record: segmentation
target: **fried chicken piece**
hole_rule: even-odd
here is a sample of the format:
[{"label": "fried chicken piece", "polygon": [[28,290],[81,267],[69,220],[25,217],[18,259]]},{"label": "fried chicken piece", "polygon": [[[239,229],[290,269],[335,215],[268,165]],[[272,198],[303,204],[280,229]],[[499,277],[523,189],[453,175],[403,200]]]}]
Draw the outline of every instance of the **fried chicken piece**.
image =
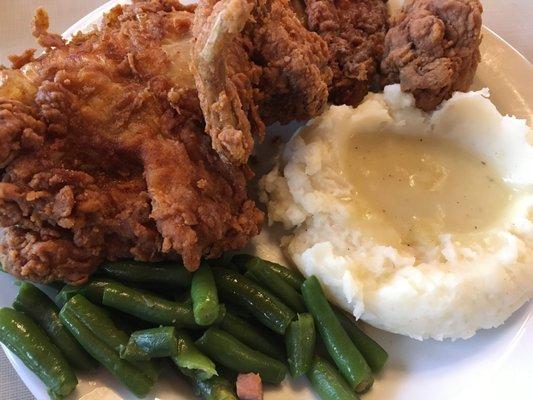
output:
[{"label": "fried chicken piece", "polygon": [[319,34],[327,42],[330,53],[330,63],[333,73],[333,79],[329,89],[329,100],[334,104],[345,104],[356,106],[360,103],[368,92],[370,86],[378,71],[379,64],[383,54],[383,45],[388,26],[387,22],[388,18],[386,0],[305,0],[305,13],[309,29]]},{"label": "fried chicken piece", "polygon": [[314,116],[321,112],[327,100],[329,83],[333,74],[328,66],[329,54],[327,46],[320,37],[303,26],[287,0],[258,0],[252,14],[253,21],[246,25],[244,33],[252,42],[252,60],[262,68],[259,98],[260,115],[268,125],[275,122],[286,123],[296,120],[304,120]]},{"label": "fried chicken piece", "polygon": [[104,259],[134,258],[140,260],[182,259],[188,269],[197,269],[201,256],[216,257],[223,251],[241,248],[261,228],[262,214],[247,196],[246,185],[252,174],[247,166],[235,166],[225,163],[212,148],[211,139],[206,133],[193,77],[188,66],[192,37],[190,30],[193,16],[192,9],[171,0],[136,0],[132,5],[117,7],[106,14],[101,29],[85,34],[78,34],[68,44],[47,33],[47,17],[41,12],[37,14],[34,31],[42,43],[50,46],[43,55],[34,60],[28,56],[25,66],[16,58],[20,70],[0,70],[0,144],[1,181],[0,186],[0,260],[4,268],[16,276],[42,282],[58,280],[82,284]]},{"label": "fried chicken piece", "polygon": [[[144,183],[141,178],[120,183],[109,183],[103,188],[97,186],[103,183],[81,172],[55,168],[48,172],[36,173],[30,186],[37,186],[35,190],[23,188],[22,184],[10,186],[2,182],[2,191],[13,189],[9,196],[2,195],[1,207],[7,209],[2,216],[2,224],[10,224],[2,232],[0,247],[4,267],[14,275],[27,279],[44,282],[60,280],[72,283],[83,283],[96,268],[103,257],[119,258],[156,259],[161,257],[160,251],[162,239],[150,217],[150,203],[148,195],[143,190]],[[62,183],[62,179],[72,184]]]},{"label": "fried chicken piece", "polygon": [[240,36],[243,29],[251,14],[253,3],[246,0],[229,0],[220,2],[208,1],[200,2],[196,15],[194,29],[196,40],[192,62],[201,104],[205,117],[207,130],[212,138],[214,149],[230,162],[245,163],[253,148],[253,133],[261,140],[265,132],[265,126],[259,115],[254,99],[254,86],[258,86],[261,70],[249,59],[249,50],[244,47],[252,45]]},{"label": "fried chicken piece", "polygon": [[[16,100],[12,100],[0,97],[0,169],[9,164],[22,150],[27,150],[38,149],[44,142],[45,124],[40,121],[31,108]],[[20,91],[16,94],[22,95]]]},{"label": "fried chicken piece", "polygon": [[381,66],[383,84],[400,83],[403,91],[413,93],[417,107],[427,111],[433,110],[444,100],[450,98],[454,91],[467,91],[472,83],[480,57],[479,47],[481,42],[482,6],[478,0],[407,0],[399,14],[392,19],[391,27],[386,36],[384,56]]},{"label": "fried chicken piece", "polygon": [[286,0],[199,0],[193,28],[195,39],[193,50],[193,69],[202,109],[206,120],[207,130],[212,138],[214,148],[230,163],[245,164],[253,149],[254,135],[259,141],[264,137],[265,123],[282,122],[305,119],[315,115],[322,109],[327,99],[327,86],[331,77],[331,70],[327,67],[328,51],[325,42],[304,27]]},{"label": "fried chicken piece", "polygon": [[7,270],[17,276],[37,281],[64,280],[73,283],[83,282],[96,268],[103,258],[118,258],[133,257],[147,260],[161,258],[162,238],[150,216],[150,200],[142,174],[142,166],[126,154],[100,148],[88,148],[89,143],[76,143],[83,147],[75,153],[75,143],[70,142],[71,138],[66,140],[57,140],[36,150],[20,156],[10,163],[3,175],[3,181],[0,185],[0,224],[5,227],[0,242],[0,251],[2,263]]}]

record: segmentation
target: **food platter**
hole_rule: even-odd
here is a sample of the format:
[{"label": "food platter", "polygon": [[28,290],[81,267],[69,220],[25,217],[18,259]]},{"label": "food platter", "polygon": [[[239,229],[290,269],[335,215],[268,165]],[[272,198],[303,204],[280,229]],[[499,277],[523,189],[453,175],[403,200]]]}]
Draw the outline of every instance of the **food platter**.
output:
[{"label": "food platter", "polygon": [[[498,398],[527,399],[533,397],[533,392],[528,376],[531,372],[531,360],[533,356],[533,305],[528,303],[518,311],[501,327],[488,331],[483,331],[467,341],[445,342],[427,341],[421,342],[369,328],[370,334],[388,350],[390,357],[389,364],[365,399],[445,399]],[[512,114],[532,122],[533,89],[529,81],[533,68],[529,62],[490,30],[485,29],[482,47],[482,61],[477,72],[474,88],[490,87],[492,100],[502,113]],[[87,400],[127,399],[134,398],[125,388],[101,368],[98,374],[81,377],[81,382],[72,398]],[[193,397],[186,383],[168,370],[148,399],[188,399]],[[316,398],[304,380],[290,382],[286,381],[280,389],[267,388],[265,398],[275,400],[289,398],[307,400]],[[277,232],[265,228],[263,234],[252,243],[250,250],[264,258],[279,261],[282,256],[278,249]],[[44,386],[12,353],[6,352],[16,370],[37,400],[48,399]],[[89,14],[65,32],[67,37],[96,23],[104,12],[121,1],[113,0]],[[5,306],[10,305],[17,291],[13,278],[3,274],[0,278],[0,305]],[[286,127],[274,126],[269,134],[276,134],[286,138],[294,131],[294,126]],[[261,169],[268,170],[269,165],[262,165]]]}]

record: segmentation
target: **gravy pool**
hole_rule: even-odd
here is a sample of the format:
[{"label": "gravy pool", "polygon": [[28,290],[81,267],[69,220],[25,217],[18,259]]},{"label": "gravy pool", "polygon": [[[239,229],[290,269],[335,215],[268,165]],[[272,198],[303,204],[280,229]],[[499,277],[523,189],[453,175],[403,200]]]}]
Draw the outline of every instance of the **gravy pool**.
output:
[{"label": "gravy pool", "polygon": [[513,190],[507,186],[490,165],[454,144],[440,138],[418,137],[386,133],[352,135],[340,150],[340,165],[342,175],[354,185],[353,197],[347,200],[354,204],[354,220],[376,239],[391,244],[413,245],[436,240],[441,233],[465,235],[482,231],[499,221],[503,216],[514,195]]}]

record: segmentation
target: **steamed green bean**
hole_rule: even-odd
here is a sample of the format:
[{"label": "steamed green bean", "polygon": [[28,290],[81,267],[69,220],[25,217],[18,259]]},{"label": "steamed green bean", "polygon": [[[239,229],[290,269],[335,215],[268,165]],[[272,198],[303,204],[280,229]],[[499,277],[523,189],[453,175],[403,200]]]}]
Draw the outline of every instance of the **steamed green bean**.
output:
[{"label": "steamed green bean", "polygon": [[286,344],[289,367],[292,376],[296,378],[306,373],[311,367],[315,351],[316,335],[313,317],[307,313],[299,314],[297,320],[290,323],[286,336]]},{"label": "steamed green bean", "polygon": [[335,313],[339,321],[352,341],[363,356],[374,373],[380,372],[388,358],[388,354],[381,346],[355,325],[355,323],[342,312],[336,310]]},{"label": "steamed green bean", "polygon": [[59,309],[51,299],[43,292],[35,286],[29,283],[25,282],[20,285],[18,294],[12,306],[17,310],[23,312],[31,318],[47,333],[51,340],[61,351],[72,366],[81,370],[88,370],[96,368],[97,364],[77,342],[69,332],[61,323],[59,317]]},{"label": "steamed green bean", "polygon": [[314,390],[319,396],[321,400],[358,400],[359,398],[344,379],[330,363],[320,357],[316,356],[307,374],[309,380]]},{"label": "steamed green bean", "polygon": [[220,295],[227,301],[243,307],[253,315],[263,324],[278,334],[284,334],[295,313],[280,300],[257,284],[244,276],[231,270],[219,268],[214,268],[213,272]]},{"label": "steamed green bean", "polygon": [[156,262],[120,261],[114,262],[106,262],[101,265],[97,273],[99,273],[122,282],[139,284],[157,287],[172,288],[186,288],[190,286],[191,282],[191,274],[181,263],[173,262]]},{"label": "steamed green bean", "polygon": [[249,256],[244,264],[244,268],[247,270],[255,268],[267,269],[271,272],[275,274],[282,279],[289,285],[295,289],[299,291],[304,281],[304,278],[297,270],[283,266],[273,262],[261,259],[261,258]]},{"label": "steamed green bean", "polygon": [[42,382],[47,386],[49,395],[53,399],[63,399],[74,390],[78,382],[76,376],[60,351],[51,341],[44,331],[27,316],[20,312],[10,308],[0,308],[0,341],[10,350],[19,357],[26,366],[37,375]]},{"label": "steamed green bean", "polygon": [[302,286],[302,293],[307,306],[314,319],[321,337],[329,353],[342,374],[353,388],[358,392],[366,391],[373,383],[373,378],[370,368],[361,354],[353,343],[337,318],[331,306],[328,302],[317,278],[313,276],[306,280]]},{"label": "steamed green bean", "polygon": [[[114,351],[118,354],[123,347],[127,345],[129,337],[125,332],[118,329],[106,312],[100,307],[90,302],[81,295],[76,295],[67,302],[61,311],[67,310],[72,313],[98,340],[102,341]],[[157,380],[159,373],[159,369],[157,365],[152,362],[149,361],[145,362],[130,362],[144,372],[153,381]],[[84,346],[85,350],[91,354],[89,350]]]},{"label": "steamed green bean", "polygon": [[116,351],[103,340],[97,337],[77,316],[69,307],[68,304],[60,311],[60,317],[62,322],[76,338],[81,345],[97,360],[137,396],[142,398],[146,396],[153,386],[154,382],[149,376],[130,362],[121,359]]},{"label": "steamed green bean", "polygon": [[178,327],[195,328],[199,327],[194,320],[192,305],[188,302],[179,303],[167,300],[155,295],[116,283],[106,286],[102,298],[102,303],[106,306],[114,308],[143,320],[156,324],[165,325],[173,325]]},{"label": "steamed green bean", "polygon": [[211,268],[207,265],[202,265],[193,275],[191,289],[191,294],[193,305],[193,310],[194,318],[197,324],[203,326],[207,326],[213,324],[217,319],[219,315],[219,304],[217,290]]},{"label": "steamed green bean", "polygon": [[176,330],[176,338],[177,350],[176,355],[172,357],[173,362],[179,367],[188,371],[198,379],[203,380],[211,378],[217,374],[216,366],[207,356],[200,351],[192,339],[184,332],[180,330]]},{"label": "steamed green bean", "polygon": [[121,358],[132,361],[144,361],[152,359],[150,358],[172,357],[177,355],[177,349],[175,333],[175,327],[159,327],[133,332],[128,341],[126,346],[121,347],[120,352]]},{"label": "steamed green bean", "polygon": [[261,352],[280,361],[285,361],[285,355],[283,349],[275,341],[271,339],[271,335],[265,333],[248,322],[229,312],[228,311],[220,324],[220,329],[224,330],[246,345],[253,349]]},{"label": "steamed green bean", "polygon": [[278,384],[284,379],[287,369],[283,363],[251,348],[239,341],[229,334],[217,328],[211,327],[195,342],[201,350],[215,361],[232,370],[242,373],[247,373],[252,372],[257,373],[261,376],[262,380],[269,383]]},{"label": "steamed green bean", "polygon": [[195,377],[191,378],[195,394],[205,400],[238,400],[237,395],[236,397],[234,386],[225,378],[218,376],[214,376],[211,378],[206,380],[202,380]]},{"label": "steamed green bean", "polygon": [[103,292],[106,287],[116,282],[112,280],[106,279],[94,279],[84,285],[78,286],[66,285],[60,290],[56,297],[56,302],[61,306],[62,306],[73,297],[78,294],[80,294],[91,301],[91,302],[101,304],[102,302]]},{"label": "steamed green bean", "polygon": [[255,263],[250,266],[245,274],[249,278],[255,281],[267,289],[276,296],[290,308],[295,312],[302,313],[307,311],[301,294],[276,273],[272,270],[257,263]]}]

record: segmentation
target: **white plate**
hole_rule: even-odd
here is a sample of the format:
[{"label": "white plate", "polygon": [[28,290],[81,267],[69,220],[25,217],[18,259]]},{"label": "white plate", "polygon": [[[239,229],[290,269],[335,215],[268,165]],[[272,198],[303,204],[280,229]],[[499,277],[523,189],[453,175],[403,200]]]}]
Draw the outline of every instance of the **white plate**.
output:
[{"label": "white plate", "polygon": [[[377,377],[376,382],[370,393],[363,396],[365,400],[404,400],[498,399],[533,400],[533,306],[530,302],[520,309],[501,327],[488,331],[483,331],[467,341],[447,342],[426,341],[422,342],[369,328],[369,333],[389,351],[390,359],[383,373]],[[482,60],[477,73],[474,88],[490,87],[492,99],[501,112],[527,119],[530,126],[532,122],[533,90],[533,67],[525,58],[490,30],[485,29],[482,47]],[[79,386],[70,399],[97,400],[135,399],[132,395],[108,373],[101,368],[97,374],[81,377]],[[147,399],[176,400],[193,399],[192,392],[180,378],[167,371]],[[305,379],[294,382],[285,381],[281,389],[267,388],[265,400],[308,400],[315,399]],[[8,358],[24,382],[38,400],[49,400],[44,386],[13,354],[7,351]],[[112,0],[83,18],[64,33],[67,37],[78,31],[86,29],[98,21],[102,13],[124,0]],[[271,233],[266,229],[254,246],[257,254],[273,258],[280,258],[276,243],[272,243]],[[0,278],[0,306],[9,306],[16,295],[17,290],[11,277],[3,274]],[[277,127],[270,129],[279,133],[291,134],[294,127]]]}]

